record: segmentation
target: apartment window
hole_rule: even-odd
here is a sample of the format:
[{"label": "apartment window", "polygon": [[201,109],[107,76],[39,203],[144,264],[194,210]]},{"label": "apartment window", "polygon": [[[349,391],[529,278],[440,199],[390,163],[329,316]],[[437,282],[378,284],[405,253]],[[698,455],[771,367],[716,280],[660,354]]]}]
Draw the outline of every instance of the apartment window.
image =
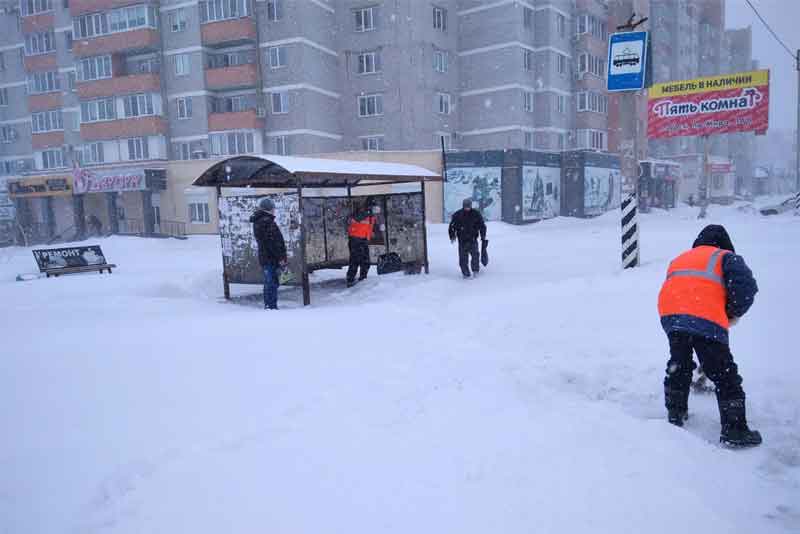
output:
[{"label": "apartment window", "polygon": [[61,110],[49,110],[51,111],[40,112],[32,114],[32,133],[38,133],[63,130],[63,120]]},{"label": "apartment window", "polygon": [[224,113],[245,111],[253,108],[252,104],[250,104],[248,98],[252,95],[236,95],[238,96],[211,98],[210,103],[211,113]]},{"label": "apartment window", "polygon": [[175,68],[175,72],[176,76],[187,76],[190,72],[190,63],[188,54],[177,54],[174,56]]},{"label": "apartment window", "polygon": [[46,150],[42,152],[42,169],[46,170],[49,169],[63,168],[65,166],[64,161],[64,155],[62,149],[53,149],[51,150]]},{"label": "apartment window", "polygon": [[358,74],[373,74],[381,70],[381,62],[379,52],[366,52],[358,54]]},{"label": "apartment window", "polygon": [[595,37],[604,41],[607,41],[608,34],[607,25],[599,19],[592,15],[585,14],[577,16],[577,27],[576,29],[578,34],[590,34]]},{"label": "apartment window", "polygon": [[0,143],[11,143],[17,139],[17,132],[13,127],[9,126],[0,126]]},{"label": "apartment window", "polygon": [[173,143],[172,154],[173,159],[180,160],[189,160],[191,155],[191,145],[187,142],[182,143]]},{"label": "apartment window", "polygon": [[525,148],[529,149],[530,150],[534,149],[534,133],[532,132],[524,132],[524,142]]},{"label": "apartment window", "polygon": [[268,20],[273,22],[278,21],[283,18],[282,0],[269,0],[267,3],[267,16]]},{"label": "apartment window", "polygon": [[72,50],[73,48],[73,32],[74,31],[70,30],[64,32],[66,46],[67,50]]},{"label": "apartment window", "polygon": [[53,10],[53,5],[52,0],[22,0],[20,3],[22,17]]},{"label": "apartment window", "polygon": [[60,80],[56,71],[51,71],[49,72],[45,72],[35,73],[28,78],[28,89],[30,94],[37,94],[58,91],[60,90]]},{"label": "apartment window", "polygon": [[156,28],[158,24],[156,8],[152,6],[139,5],[117,9],[102,13],[95,13],[76,17],[73,21],[73,28],[74,36],[78,38],[89,38],[101,35],[132,30],[144,27]]},{"label": "apartment window", "polygon": [[532,113],[534,110],[534,93],[530,91],[524,92],[524,97],[523,108],[525,112]]},{"label": "apartment window", "polygon": [[357,9],[354,11],[355,21],[355,32],[363,32],[375,30],[375,7],[368,7],[366,8]]},{"label": "apartment window", "polygon": [[111,32],[118,32],[130,30],[147,25],[147,8],[143,5],[114,10],[109,13],[109,26]]},{"label": "apartment window", "polygon": [[127,140],[128,146],[128,160],[145,160],[149,159],[148,139],[145,137],[140,137],[138,138],[132,138]]},{"label": "apartment window", "polygon": [[436,146],[441,148],[443,146],[445,150],[452,150],[452,134],[440,132],[435,134],[435,140]]},{"label": "apartment window", "polygon": [[438,105],[438,114],[449,115],[451,110],[451,95],[447,93],[437,93]]},{"label": "apartment window", "polygon": [[523,17],[524,27],[528,29],[532,29],[534,25],[534,10],[528,7],[523,7]]},{"label": "apartment window", "polygon": [[0,71],[6,70],[4,69],[6,68],[5,61],[5,55],[1,50],[0,52]]},{"label": "apartment window", "polygon": [[93,13],[95,14],[84,15],[73,19],[73,33],[75,38],[90,38],[99,35],[109,34],[107,14],[103,13]]},{"label": "apartment window", "polygon": [[607,96],[591,91],[586,91],[578,93],[578,112],[588,111],[605,114],[607,114],[608,108],[608,100]]},{"label": "apartment window", "polygon": [[145,73],[159,73],[161,69],[161,61],[159,57],[150,57],[152,58],[143,59],[133,64],[132,68],[132,72]]},{"label": "apartment window", "polygon": [[271,94],[271,109],[273,114],[279,114],[288,113],[288,93],[284,92],[276,92]]},{"label": "apartment window", "polygon": [[[566,135],[565,133],[561,133],[559,134],[558,135],[558,149],[563,150],[566,148]],[[548,193],[546,194],[551,194],[551,188],[552,184],[548,184]]]},{"label": "apartment window", "polygon": [[[200,9],[200,17],[201,23],[212,22],[237,18],[248,16],[251,14],[251,9],[250,0],[209,0],[205,1],[201,1],[199,5]],[[268,13],[273,13],[272,8],[268,6]],[[271,18],[269,20],[278,20]],[[268,3],[273,5],[273,2]]]},{"label": "apartment window", "polygon": [[558,35],[562,38],[566,36],[566,20],[564,16],[560,14],[556,14],[556,24]]},{"label": "apartment window", "polygon": [[8,106],[8,89],[6,88],[1,88],[0,91],[0,106]]},{"label": "apartment window", "polygon": [[50,53],[55,50],[55,36],[52,30],[45,32],[25,35],[25,51],[28,56]]},{"label": "apartment window", "polygon": [[441,73],[446,73],[448,70],[448,56],[447,52],[439,50],[434,50],[433,62],[434,70]]},{"label": "apartment window", "polygon": [[443,31],[443,32],[447,30],[447,10],[443,8],[435,7],[433,9],[433,28],[437,30]]},{"label": "apartment window", "polygon": [[145,116],[154,115],[154,111],[152,95],[151,93],[142,94],[130,95],[123,98],[124,112],[126,118]]},{"label": "apartment window", "polygon": [[279,155],[289,155],[289,151],[288,138],[287,136],[279,136],[275,138],[275,153]]},{"label": "apartment window", "polygon": [[115,103],[113,98],[105,98],[105,99],[90,101],[81,103],[81,122],[85,123],[92,122],[112,120],[116,119]]},{"label": "apartment window", "polygon": [[384,150],[384,136],[371,136],[369,137],[364,137],[361,139],[362,149],[366,151],[380,151]]},{"label": "apartment window", "polygon": [[367,117],[381,115],[383,114],[383,97],[379,93],[374,95],[366,95],[358,97],[359,111],[359,117]]},{"label": "apartment window", "polygon": [[240,65],[251,64],[255,63],[256,59],[256,52],[253,50],[242,50],[226,53],[209,55],[207,56],[208,68],[212,69],[219,68],[223,68]]},{"label": "apartment window", "polygon": [[529,50],[523,50],[524,58],[524,69],[528,71],[534,70],[534,53]]},{"label": "apartment window", "polygon": [[210,213],[208,201],[192,201],[188,203],[190,223],[199,224],[206,224],[210,223]]},{"label": "apartment window", "polygon": [[85,81],[109,78],[112,76],[112,65],[111,56],[99,56],[82,59],[78,64],[77,72],[80,81]]},{"label": "apartment window", "polygon": [[177,113],[178,119],[187,119],[192,117],[192,102],[191,98],[180,98],[176,99],[177,109]]},{"label": "apartment window", "polygon": [[579,56],[579,69],[581,73],[590,73],[597,77],[604,78],[606,73],[606,62],[603,58],[589,54],[584,53]]},{"label": "apartment window", "polygon": [[211,144],[211,150],[213,155],[229,155],[248,154],[254,152],[254,140],[252,132],[228,132],[226,133],[212,134],[209,136]]},{"label": "apartment window", "polygon": [[276,47],[271,47],[268,49],[270,68],[275,69],[286,67],[287,63],[287,48],[284,46],[278,46]]},{"label": "apartment window", "polygon": [[90,143],[83,146],[80,153],[83,164],[97,164],[104,163],[104,147],[102,142],[96,142],[94,143]]},{"label": "apartment window", "polygon": [[562,114],[566,113],[567,103],[567,97],[563,95],[557,95],[556,99],[557,105],[557,109],[558,113]]},{"label": "apartment window", "polygon": [[185,8],[180,8],[169,12],[169,24],[172,32],[181,32],[186,30],[188,22],[187,21],[186,11]]},{"label": "apartment window", "polygon": [[567,73],[567,57],[557,52],[556,57],[557,55],[556,69],[559,74],[563,76]]},{"label": "apartment window", "polygon": [[578,130],[578,148],[582,148],[596,150],[607,150],[607,139],[605,131],[595,130]]}]

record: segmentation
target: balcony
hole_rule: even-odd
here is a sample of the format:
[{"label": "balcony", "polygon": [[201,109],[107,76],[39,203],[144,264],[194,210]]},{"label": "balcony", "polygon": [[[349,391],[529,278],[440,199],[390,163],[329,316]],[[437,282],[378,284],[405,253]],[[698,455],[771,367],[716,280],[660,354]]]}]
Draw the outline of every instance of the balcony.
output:
[{"label": "balcony", "polygon": [[38,149],[55,148],[63,146],[65,141],[64,131],[52,131],[54,132],[36,133],[32,133],[32,146],[34,150]]},{"label": "balcony", "polygon": [[124,52],[129,53],[140,53],[156,51],[160,48],[160,39],[158,30],[150,28],[143,28],[135,30],[120,32],[87,39],[76,39],[73,44],[73,56],[78,57],[94,56]]},{"label": "balcony", "polygon": [[148,116],[146,117],[141,117],[99,122],[81,124],[80,129],[81,140],[88,141],[105,140],[146,136],[155,135],[164,135],[167,131],[167,122],[162,116]]},{"label": "balcony", "polygon": [[202,43],[207,46],[231,46],[239,44],[251,43],[257,41],[257,33],[256,20],[252,17],[239,18],[207,23],[202,24],[201,28]]},{"label": "balcony", "polygon": [[70,0],[69,5],[70,16],[74,17],[83,14],[110,10],[115,8],[124,7],[132,5],[142,4],[144,0]]},{"label": "balcony", "polygon": [[49,53],[29,56],[24,56],[24,67],[27,72],[46,71],[57,70],[57,59],[55,51]]},{"label": "balcony", "polygon": [[255,109],[245,111],[217,113],[209,113],[208,118],[208,127],[209,131],[222,131],[244,129],[264,129],[264,119],[259,117]]},{"label": "balcony", "polygon": [[54,13],[51,11],[34,15],[25,16],[21,18],[21,29],[23,34],[43,32],[54,28],[55,20]]},{"label": "balcony", "polygon": [[254,64],[239,65],[208,69],[205,72],[206,83],[208,90],[215,90],[234,89],[252,87],[257,87],[259,83],[258,65]]},{"label": "balcony", "polygon": [[77,91],[79,98],[84,99],[100,98],[104,97],[145,92],[160,92],[160,74],[147,73],[115,77],[93,81],[79,82],[77,85]]},{"label": "balcony", "polygon": [[28,95],[28,107],[30,112],[46,111],[47,110],[61,108],[63,101],[61,92],[52,92],[54,93],[49,93],[33,95]]}]

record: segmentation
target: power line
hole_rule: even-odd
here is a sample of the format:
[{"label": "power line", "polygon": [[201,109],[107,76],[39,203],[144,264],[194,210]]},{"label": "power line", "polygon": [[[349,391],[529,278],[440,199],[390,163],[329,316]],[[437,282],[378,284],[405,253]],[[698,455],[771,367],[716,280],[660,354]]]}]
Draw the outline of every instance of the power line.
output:
[{"label": "power line", "polygon": [[757,10],[750,0],[745,0],[745,1],[757,16],[763,24],[772,35],[781,45],[793,59],[796,59],[795,53],[785,44]]}]

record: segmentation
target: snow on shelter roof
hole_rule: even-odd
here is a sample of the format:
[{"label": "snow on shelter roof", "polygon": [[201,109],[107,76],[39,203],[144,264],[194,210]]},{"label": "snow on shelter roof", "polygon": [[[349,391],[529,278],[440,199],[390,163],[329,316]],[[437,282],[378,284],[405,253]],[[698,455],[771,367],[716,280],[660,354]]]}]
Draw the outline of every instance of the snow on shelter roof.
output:
[{"label": "snow on shelter roof", "polygon": [[256,156],[237,156],[222,161],[212,166],[194,181],[193,185],[211,187],[246,187],[287,188],[300,186],[319,187],[344,187],[358,185],[361,181],[396,182],[441,181],[441,175],[421,167],[406,164],[365,161],[341,160],[271,155],[260,155]]}]

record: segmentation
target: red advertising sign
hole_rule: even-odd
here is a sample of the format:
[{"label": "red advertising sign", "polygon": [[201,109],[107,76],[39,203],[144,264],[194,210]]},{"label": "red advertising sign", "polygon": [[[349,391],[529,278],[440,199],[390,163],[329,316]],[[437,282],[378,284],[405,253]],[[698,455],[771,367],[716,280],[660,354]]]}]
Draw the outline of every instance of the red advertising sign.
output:
[{"label": "red advertising sign", "polygon": [[762,132],[767,129],[769,118],[769,70],[760,70],[727,75],[655,84],[649,90],[648,115],[648,138],[667,138],[679,136],[698,136],[751,131]]}]

